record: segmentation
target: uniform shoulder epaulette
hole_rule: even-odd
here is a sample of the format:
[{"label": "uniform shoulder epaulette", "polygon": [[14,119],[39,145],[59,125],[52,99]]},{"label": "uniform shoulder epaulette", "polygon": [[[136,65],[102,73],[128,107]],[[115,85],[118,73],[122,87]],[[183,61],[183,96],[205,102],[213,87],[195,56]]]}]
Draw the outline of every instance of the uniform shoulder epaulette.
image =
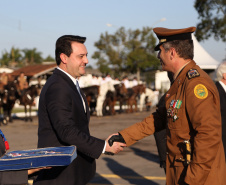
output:
[{"label": "uniform shoulder epaulette", "polygon": [[189,79],[194,78],[200,76],[200,75],[196,69],[190,69],[187,74],[187,75]]}]

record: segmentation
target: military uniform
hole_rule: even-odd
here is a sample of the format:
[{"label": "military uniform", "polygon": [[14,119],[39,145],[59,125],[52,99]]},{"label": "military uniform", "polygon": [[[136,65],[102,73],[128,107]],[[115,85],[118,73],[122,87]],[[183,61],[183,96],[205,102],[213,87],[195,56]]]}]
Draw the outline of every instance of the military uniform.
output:
[{"label": "military uniform", "polygon": [[[218,92],[213,82],[205,72],[204,72],[192,61],[185,67],[176,79],[169,90],[166,95],[166,109],[160,110],[146,118],[141,122],[121,131],[120,132],[128,146],[149,135],[154,133],[155,129],[159,130],[165,126],[157,123],[164,123],[163,119],[167,116],[168,123],[167,130],[167,148],[166,173],[167,185],[184,184],[184,180],[188,184],[195,184],[199,185],[203,184],[208,185],[218,184],[216,185],[226,184],[226,171],[223,146],[221,138],[221,132],[220,105]],[[192,162],[186,166],[183,161],[186,156],[184,152],[184,140],[188,140],[191,142],[192,150]]]},{"label": "military uniform", "polygon": [[[219,94],[215,85],[211,78],[192,60],[180,70],[180,71],[167,93],[165,99],[165,107],[161,107],[155,112],[141,122],[135,124],[119,132],[122,135],[128,147],[139,140],[154,133],[154,132],[165,128],[167,122],[167,145],[166,168],[166,185],[182,185],[186,184],[197,185],[221,185],[226,184],[226,168],[224,154],[224,150],[222,142],[222,135],[221,118]],[[175,35],[168,37],[167,29],[163,29],[159,38],[161,42],[156,46],[156,50],[158,50],[161,44],[165,42],[175,40],[180,33],[178,40],[189,39],[189,35],[181,34],[181,32],[193,32],[194,28],[189,28],[185,30],[175,30]]]}]

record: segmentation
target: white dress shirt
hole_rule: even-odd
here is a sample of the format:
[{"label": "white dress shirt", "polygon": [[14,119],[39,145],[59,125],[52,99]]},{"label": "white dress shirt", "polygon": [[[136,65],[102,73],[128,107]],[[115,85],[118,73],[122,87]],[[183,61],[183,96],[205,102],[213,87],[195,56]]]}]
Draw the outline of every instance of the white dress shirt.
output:
[{"label": "white dress shirt", "polygon": [[[81,88],[77,86],[77,84],[78,80],[73,77],[68,73],[61,69],[62,68],[57,67],[57,69],[61,70],[63,72],[72,80],[76,87],[79,93],[80,94],[79,90],[80,91],[79,89]],[[83,103],[84,110],[86,113],[86,107],[83,97],[80,95]]]}]

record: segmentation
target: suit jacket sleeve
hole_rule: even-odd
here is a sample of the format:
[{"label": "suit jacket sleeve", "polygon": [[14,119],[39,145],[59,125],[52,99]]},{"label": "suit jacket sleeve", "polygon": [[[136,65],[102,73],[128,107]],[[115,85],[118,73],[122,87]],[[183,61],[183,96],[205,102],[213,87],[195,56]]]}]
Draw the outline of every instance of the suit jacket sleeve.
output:
[{"label": "suit jacket sleeve", "polygon": [[27,184],[28,182],[28,174],[27,170],[23,170],[25,171],[6,171],[0,172],[0,184],[8,185],[12,185],[12,184],[16,185]]},{"label": "suit jacket sleeve", "polygon": [[105,141],[94,137],[90,136],[88,126],[89,121],[84,112],[84,108],[82,104],[81,100],[76,88],[74,89],[66,84],[63,88],[61,83],[54,83],[46,92],[45,100],[49,118],[50,118],[52,126],[55,131],[58,138],[61,142],[67,145],[76,145],[78,150],[88,156],[94,158],[98,158],[101,154],[104,147]]}]

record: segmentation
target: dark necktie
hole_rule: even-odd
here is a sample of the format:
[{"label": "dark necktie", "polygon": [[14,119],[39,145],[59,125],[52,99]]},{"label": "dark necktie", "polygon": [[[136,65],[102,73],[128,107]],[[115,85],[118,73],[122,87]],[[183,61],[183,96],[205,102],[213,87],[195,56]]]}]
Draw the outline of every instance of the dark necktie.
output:
[{"label": "dark necktie", "polygon": [[81,93],[79,84],[77,80],[76,81],[76,86],[81,98],[83,99]]},{"label": "dark necktie", "polygon": [[85,112],[86,112],[85,106],[86,108],[85,103],[81,94],[80,87],[78,81],[76,79],[76,86],[82,101]]}]

